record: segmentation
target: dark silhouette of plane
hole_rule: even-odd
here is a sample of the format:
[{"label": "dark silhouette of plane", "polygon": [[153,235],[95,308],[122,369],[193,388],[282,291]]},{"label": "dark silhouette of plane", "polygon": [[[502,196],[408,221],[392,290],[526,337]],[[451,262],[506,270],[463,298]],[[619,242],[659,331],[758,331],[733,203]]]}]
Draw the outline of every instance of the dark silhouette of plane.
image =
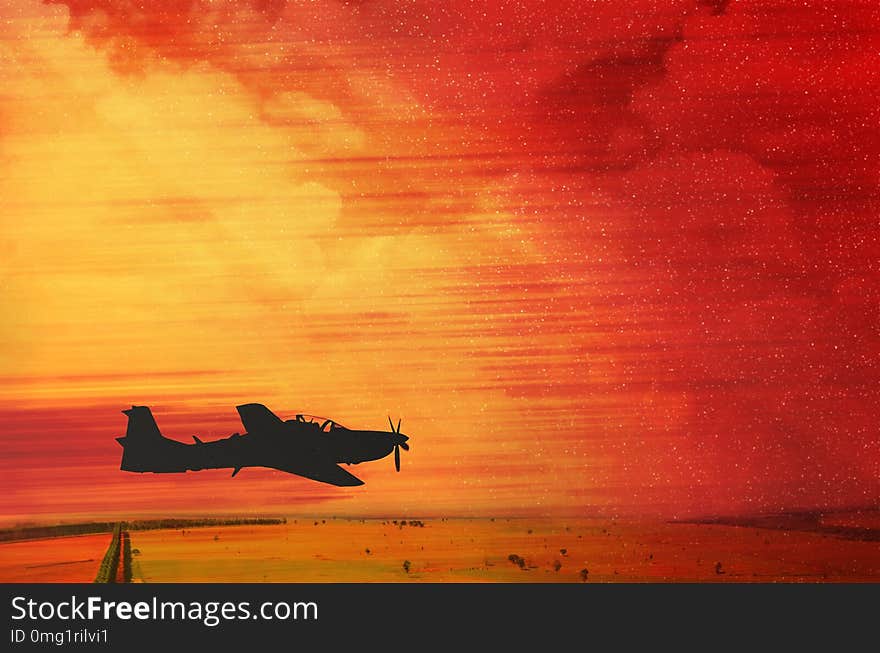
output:
[{"label": "dark silhouette of plane", "polygon": [[400,420],[396,428],[390,418],[391,432],[349,429],[331,420],[299,415],[294,419],[283,421],[262,404],[253,403],[236,406],[246,433],[236,433],[225,439],[204,442],[194,435],[194,444],[187,444],[166,438],[161,434],[149,407],[135,406],[122,412],[128,416],[127,435],[116,439],[124,447],[120,470],[136,472],[173,473],[232,467],[234,476],[244,467],[267,467],[337,486],[359,486],[364,482],[342,468],[339,463],[354,464],[383,458],[394,451],[396,470],[400,471],[400,449],[409,450],[408,437],[400,432]]}]

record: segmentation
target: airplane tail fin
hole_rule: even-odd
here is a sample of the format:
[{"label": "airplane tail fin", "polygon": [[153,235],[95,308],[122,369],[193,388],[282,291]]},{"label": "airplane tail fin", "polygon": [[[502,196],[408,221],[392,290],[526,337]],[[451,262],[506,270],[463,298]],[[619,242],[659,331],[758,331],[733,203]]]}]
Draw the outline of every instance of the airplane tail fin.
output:
[{"label": "airplane tail fin", "polygon": [[128,441],[135,442],[146,442],[161,438],[162,436],[149,407],[143,406],[131,406],[133,408],[121,411],[128,416],[128,424],[125,436],[117,439],[124,447]]},{"label": "airplane tail fin", "polygon": [[123,448],[123,455],[121,465],[121,470],[134,471],[143,471],[142,465],[137,463],[141,453],[152,444],[156,444],[164,439],[157,425],[149,407],[143,406],[134,406],[122,412],[128,416],[128,424],[125,436],[116,439]]}]

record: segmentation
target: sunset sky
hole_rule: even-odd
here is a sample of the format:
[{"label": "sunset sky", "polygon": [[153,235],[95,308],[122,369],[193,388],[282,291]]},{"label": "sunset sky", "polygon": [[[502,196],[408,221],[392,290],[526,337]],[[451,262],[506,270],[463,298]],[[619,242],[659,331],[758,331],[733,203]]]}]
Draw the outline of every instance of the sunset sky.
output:
[{"label": "sunset sky", "polygon": [[[880,6],[866,1],[670,0],[522,2],[129,0],[6,1],[0,16],[0,522],[127,516],[245,512],[417,516],[644,514],[667,517],[835,506],[878,506],[880,494]],[[323,415],[355,428],[386,428],[389,414],[412,439],[399,475],[389,459],[351,468],[367,485],[340,489],[264,469],[222,470],[163,476],[119,471],[125,407],[150,405],[164,435],[184,441],[242,431],[234,406],[262,402],[286,418],[300,412]]]}]

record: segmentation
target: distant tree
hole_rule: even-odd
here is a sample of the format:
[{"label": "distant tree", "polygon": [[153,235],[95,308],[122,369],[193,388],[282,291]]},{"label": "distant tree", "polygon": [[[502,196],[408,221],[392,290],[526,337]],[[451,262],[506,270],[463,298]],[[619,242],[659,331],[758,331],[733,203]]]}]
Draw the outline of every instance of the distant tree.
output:
[{"label": "distant tree", "polygon": [[512,563],[518,566],[520,569],[524,569],[526,565],[525,559],[520,556],[516,554],[510,554],[507,559]]},{"label": "distant tree", "polygon": [[408,559],[403,562],[403,568],[407,574],[410,573],[411,563]]},{"label": "distant tree", "polygon": [[579,575],[582,581],[583,582],[587,582],[588,577],[589,573],[588,569],[584,568],[584,569],[580,570]]}]

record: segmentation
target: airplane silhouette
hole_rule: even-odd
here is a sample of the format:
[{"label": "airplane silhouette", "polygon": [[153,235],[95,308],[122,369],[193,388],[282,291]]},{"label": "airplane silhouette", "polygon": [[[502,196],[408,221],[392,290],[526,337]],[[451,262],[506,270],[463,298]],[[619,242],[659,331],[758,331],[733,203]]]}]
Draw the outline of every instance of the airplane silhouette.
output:
[{"label": "airplane silhouette", "polygon": [[318,421],[312,416],[298,415],[293,419],[283,421],[263,404],[250,403],[236,407],[247,433],[236,433],[225,439],[205,442],[193,435],[194,445],[166,438],[161,434],[149,407],[135,406],[122,412],[128,416],[127,435],[116,439],[124,447],[120,470],[135,472],[176,473],[206,469],[233,468],[233,478],[243,467],[267,467],[337,486],[361,486],[364,482],[343,469],[338,463],[354,464],[383,458],[394,451],[396,470],[400,471],[400,449],[409,450],[408,437],[400,432],[400,420],[396,428],[390,418],[391,432],[349,429],[331,420]]}]

